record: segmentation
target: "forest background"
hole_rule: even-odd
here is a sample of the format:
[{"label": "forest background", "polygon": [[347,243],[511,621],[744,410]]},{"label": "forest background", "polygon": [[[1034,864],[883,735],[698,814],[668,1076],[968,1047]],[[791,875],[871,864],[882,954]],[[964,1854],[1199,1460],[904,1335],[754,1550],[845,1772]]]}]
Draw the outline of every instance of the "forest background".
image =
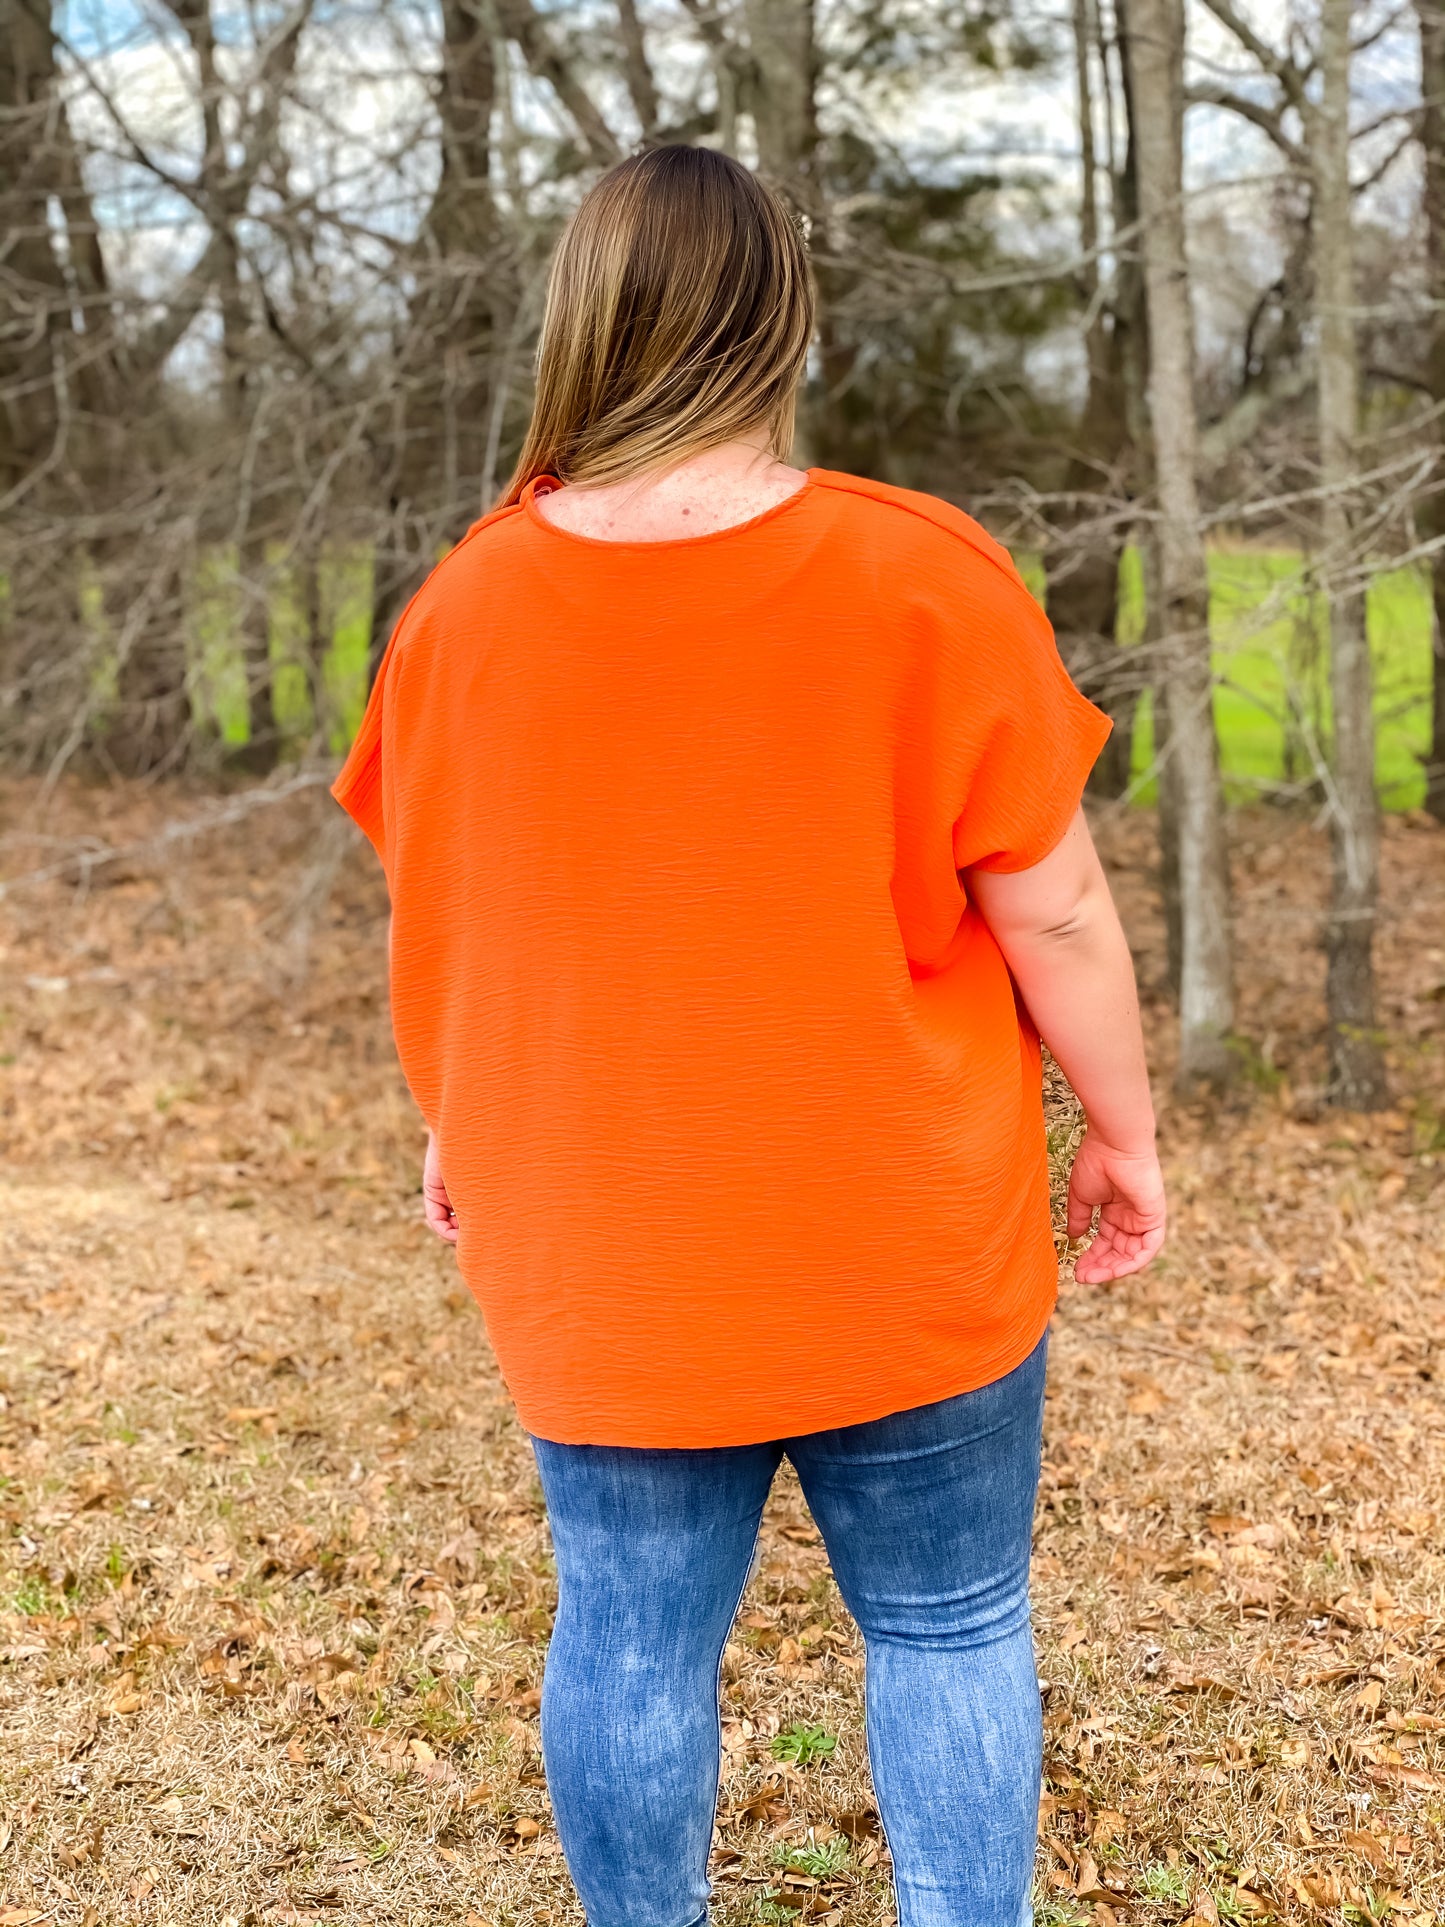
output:
[{"label": "forest background", "polygon": [[[324,795],[394,617],[421,577],[503,486],[526,419],[546,260],[562,222],[597,172],[644,140],[718,143],[783,187],[807,230],[821,299],[797,454],[956,500],[1010,545],[1048,609],[1072,673],[1117,722],[1089,801],[1139,964],[1178,1228],[1158,1271],[1100,1298],[1064,1281],[1036,1576],[1050,1743],[1038,1893],[1042,1920],[1445,1919],[1445,1570],[1440,1561],[1445,835],[1445,10],[1427,0],[730,0],[0,0],[0,1131],[6,1158],[0,1365],[0,1922],[571,1918],[537,1763],[534,1710],[553,1594],[535,1483],[469,1308],[415,1224],[419,1139],[385,1037],[382,888]],[[855,1642],[795,1488],[784,1483],[726,1673],[728,1766],[718,1862],[723,1920],[885,1919],[888,1867],[863,1767]],[[1061,1173],[1078,1123],[1061,1086],[1049,1106]]]}]

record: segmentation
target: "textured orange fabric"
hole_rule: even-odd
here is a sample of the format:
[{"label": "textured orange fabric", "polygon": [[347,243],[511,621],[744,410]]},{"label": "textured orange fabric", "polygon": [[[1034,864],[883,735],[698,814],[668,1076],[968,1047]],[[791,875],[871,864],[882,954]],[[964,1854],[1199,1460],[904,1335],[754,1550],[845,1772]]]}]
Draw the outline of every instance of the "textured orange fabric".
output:
[{"label": "textured orange fabric", "polygon": [[378,848],[392,889],[392,1015],[402,1069],[437,1142],[460,1229],[459,1258],[525,1426],[554,1441],[681,1448],[749,1442],[866,1420],[990,1383],[1029,1355],[1056,1296],[1037,1043],[994,939],[965,896],[960,869],[1020,870],[1044,858],[1065,830],[1109,725],[1067,679],[1045,618],[1001,548],[964,514],[930,497],[815,469],[802,492],[749,524],[688,541],[615,545],[571,535],[545,522],[531,499],[482,520],[432,574],[399,622],[335,794]]}]

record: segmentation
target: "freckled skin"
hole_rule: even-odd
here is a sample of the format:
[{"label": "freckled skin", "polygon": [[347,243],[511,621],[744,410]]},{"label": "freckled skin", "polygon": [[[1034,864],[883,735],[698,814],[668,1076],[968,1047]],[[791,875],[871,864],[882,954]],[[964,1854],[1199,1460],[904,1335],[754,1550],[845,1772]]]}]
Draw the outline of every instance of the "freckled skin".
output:
[{"label": "freckled skin", "polygon": [[772,457],[761,435],[755,440],[731,442],[697,455],[671,469],[603,486],[570,485],[537,497],[540,512],[558,527],[579,536],[612,541],[668,541],[682,536],[695,537],[741,524],[778,506],[806,483],[806,473]]}]

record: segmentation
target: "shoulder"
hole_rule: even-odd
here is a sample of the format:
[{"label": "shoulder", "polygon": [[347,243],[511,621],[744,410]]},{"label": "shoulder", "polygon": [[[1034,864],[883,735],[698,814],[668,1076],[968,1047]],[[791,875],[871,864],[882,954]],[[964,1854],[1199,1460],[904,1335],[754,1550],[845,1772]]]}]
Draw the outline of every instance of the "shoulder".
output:
[{"label": "shoulder", "polygon": [[956,506],[930,494],[840,472],[814,470],[814,483],[839,497],[849,521],[861,534],[871,529],[888,545],[903,543],[953,561],[964,573],[977,578],[980,589],[995,586],[1006,596],[1020,595],[1033,601],[1007,550],[970,516]]},{"label": "shoulder", "polygon": [[451,625],[460,617],[474,617],[479,607],[476,596],[480,574],[492,568],[512,545],[526,521],[520,505],[508,505],[480,518],[437,562],[405,608],[397,628],[397,643],[408,647],[423,638],[436,623]]}]

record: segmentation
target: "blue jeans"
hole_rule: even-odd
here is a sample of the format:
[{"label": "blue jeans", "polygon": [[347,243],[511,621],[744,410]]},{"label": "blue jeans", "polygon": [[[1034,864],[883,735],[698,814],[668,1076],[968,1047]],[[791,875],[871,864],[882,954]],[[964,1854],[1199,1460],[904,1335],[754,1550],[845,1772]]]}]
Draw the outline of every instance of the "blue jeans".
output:
[{"label": "blue jeans", "polygon": [[556,1825],[590,1927],[691,1927],[705,1917],[720,1760],[718,1685],[721,1655],[748,1577],[768,1489],[785,1452],[795,1466],[845,1601],[865,1636],[868,1753],[896,1882],[900,1927],[1016,1927],[1027,1919],[1041,1774],[1041,1724],[1027,1592],[1032,1517],[1039,1470],[1046,1338],[1020,1367],[991,1386],[883,1419],[767,1444],[699,1450],[648,1450],[533,1442],[548,1507],[559,1576],[559,1606],[543,1682],[542,1741]]}]

